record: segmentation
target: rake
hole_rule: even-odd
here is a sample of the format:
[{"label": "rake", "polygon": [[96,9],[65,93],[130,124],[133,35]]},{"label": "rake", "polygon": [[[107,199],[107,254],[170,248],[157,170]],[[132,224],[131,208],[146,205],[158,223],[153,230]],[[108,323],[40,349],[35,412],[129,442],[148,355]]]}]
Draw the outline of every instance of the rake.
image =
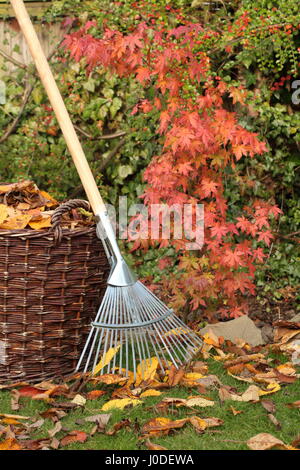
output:
[{"label": "rake", "polygon": [[[141,365],[141,375],[155,354],[163,372],[172,363],[176,367],[193,358],[194,354],[201,348],[202,342],[195,333],[182,322],[173,312],[136,278],[122,256],[107,211],[72,123],[32,23],[22,0],[10,0],[22,31],[27,42],[38,72],[48,95],[89,201],[97,221],[97,235],[102,241],[111,268],[107,288],[78,363],[76,369],[86,372],[91,368],[93,373],[97,367],[101,374],[117,372],[127,377],[131,366],[135,378],[137,373],[137,360]],[[100,366],[98,363],[101,356]]]}]

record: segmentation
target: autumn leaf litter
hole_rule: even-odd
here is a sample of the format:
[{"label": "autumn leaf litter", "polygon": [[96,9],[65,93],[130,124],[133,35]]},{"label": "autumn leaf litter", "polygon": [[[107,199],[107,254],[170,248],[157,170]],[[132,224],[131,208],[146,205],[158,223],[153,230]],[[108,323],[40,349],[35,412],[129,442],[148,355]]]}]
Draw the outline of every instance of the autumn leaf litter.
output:
[{"label": "autumn leaf litter", "polygon": [[[293,346],[295,339],[300,332],[300,324],[280,324],[276,326],[275,336],[278,342],[270,345],[252,347],[239,338],[235,343],[217,336],[211,332],[204,335],[202,348],[191,362],[178,370],[170,363],[164,365],[166,372],[162,372],[159,362],[155,357],[138,366],[136,379],[131,373],[127,378],[117,373],[99,375],[99,366],[94,374],[75,374],[67,378],[63,384],[48,380],[37,384],[22,382],[4,385],[0,385],[0,389],[11,392],[11,413],[0,413],[0,450],[19,450],[64,449],[74,443],[85,443],[94,436],[104,434],[112,439],[122,430],[136,435],[140,446],[150,450],[161,450],[166,448],[153,442],[155,438],[182,432],[183,428],[190,427],[199,437],[213,428],[221,428],[225,421],[212,415],[217,406],[228,404],[228,409],[234,417],[244,412],[238,409],[239,403],[244,402],[251,406],[260,403],[276,432],[282,428],[276,416],[276,408],[271,396],[298,380],[300,376],[291,358],[295,350]],[[270,434],[262,432],[250,438],[246,443],[249,449],[260,450],[274,449],[295,450],[299,448],[299,439],[291,443],[284,442]],[[209,372],[208,359],[216,361],[221,364],[225,372],[237,382],[245,382],[247,386],[243,393],[238,393],[236,389],[224,384],[216,375]],[[90,402],[98,413],[76,420],[77,429],[70,429],[64,423],[70,413],[75,410],[84,410]],[[33,416],[22,415],[22,408],[28,400],[41,401],[48,406],[46,410]],[[154,417],[143,422],[131,421],[126,410],[133,407],[145,407]],[[285,353],[288,361],[283,364],[275,364],[270,356],[271,352]],[[117,410],[123,414],[123,418],[112,426],[110,417]],[[37,431],[42,431],[49,419],[53,426],[44,431],[44,437],[37,439],[34,436]],[[286,402],[286,407],[296,410],[300,408],[300,401]],[[157,397],[157,403],[149,408],[148,397]],[[179,397],[177,392],[184,389],[189,393],[187,398]],[[88,432],[81,429],[87,423],[91,423],[92,429]],[[218,391],[218,400],[211,398],[211,391]],[[185,417],[177,419],[178,410],[184,410]],[[117,353],[117,349],[108,352],[110,358]],[[103,365],[108,358],[100,358],[99,364]],[[140,373],[144,369],[144,376]]]}]

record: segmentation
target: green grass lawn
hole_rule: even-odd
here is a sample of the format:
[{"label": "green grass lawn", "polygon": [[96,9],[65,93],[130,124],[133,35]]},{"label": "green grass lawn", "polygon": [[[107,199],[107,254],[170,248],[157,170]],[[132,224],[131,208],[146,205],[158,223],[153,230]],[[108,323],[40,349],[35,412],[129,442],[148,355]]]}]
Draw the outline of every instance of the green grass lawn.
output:
[{"label": "green grass lawn", "polygon": [[[194,415],[201,417],[216,417],[223,420],[224,424],[218,427],[206,429],[203,434],[198,434],[189,423],[184,427],[167,436],[151,438],[151,442],[161,445],[170,450],[247,450],[246,440],[261,432],[269,433],[280,439],[286,444],[290,444],[300,433],[300,409],[290,409],[285,404],[300,400],[300,379],[293,384],[282,385],[281,390],[273,394],[262,397],[273,401],[276,407],[275,416],[281,425],[281,429],[277,430],[274,424],[268,419],[267,412],[260,403],[226,401],[221,403],[218,396],[218,390],[210,390],[205,394],[215,400],[215,405],[211,407],[190,409],[185,407],[178,407],[169,408],[169,414],[160,414],[155,411],[154,406],[165,397],[175,397],[186,398],[191,395],[198,395],[197,389],[189,389],[178,386],[163,392],[161,396],[144,398],[143,404],[121,410],[113,410],[107,429],[111,428],[114,424],[125,418],[131,419],[132,424],[131,430],[123,428],[115,436],[109,436],[102,433],[97,433],[87,439],[86,443],[75,443],[71,444],[63,449],[128,450],[146,449],[143,441],[138,439],[139,435],[138,431],[149,419],[160,416],[178,419]],[[96,400],[88,400],[84,408],[69,411],[67,415],[60,420],[64,429],[57,434],[56,438],[61,439],[69,431],[78,430],[90,433],[93,427],[94,423],[76,423],[85,417],[105,412],[101,410],[102,405],[110,399],[110,392],[114,386],[104,385],[109,393]],[[50,405],[44,402],[25,397],[20,398],[21,407],[18,411],[12,412],[10,404],[11,396],[9,391],[1,391],[0,396],[0,412],[30,416],[39,417],[39,413],[48,409]],[[249,384],[236,380],[228,375],[221,364],[213,360],[208,360],[209,374],[216,374],[222,383],[236,388],[239,393],[245,391]],[[31,439],[48,438],[48,430],[54,427],[54,423],[46,418],[41,428],[31,432]],[[243,412],[233,416],[231,406]]]}]

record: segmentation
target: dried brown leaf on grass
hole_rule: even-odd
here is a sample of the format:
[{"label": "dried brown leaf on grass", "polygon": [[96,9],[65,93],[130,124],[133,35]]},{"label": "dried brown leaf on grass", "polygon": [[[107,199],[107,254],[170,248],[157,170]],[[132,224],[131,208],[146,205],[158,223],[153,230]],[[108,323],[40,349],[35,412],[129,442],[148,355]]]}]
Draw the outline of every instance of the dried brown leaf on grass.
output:
[{"label": "dried brown leaf on grass", "polygon": [[160,445],[153,443],[148,439],[146,439],[144,443],[146,447],[150,450],[168,450],[168,449]]},{"label": "dried brown leaf on grass", "polygon": [[280,440],[268,433],[259,433],[248,440],[247,443],[248,447],[253,450],[269,450],[275,448],[277,448],[281,450],[297,450],[293,447],[285,444]]},{"label": "dried brown leaf on grass", "polygon": [[72,431],[67,435],[63,438],[61,439],[60,444],[62,446],[67,446],[75,442],[79,442],[82,443],[86,441],[88,437],[88,435],[83,431],[79,431],[75,430],[77,431]]}]

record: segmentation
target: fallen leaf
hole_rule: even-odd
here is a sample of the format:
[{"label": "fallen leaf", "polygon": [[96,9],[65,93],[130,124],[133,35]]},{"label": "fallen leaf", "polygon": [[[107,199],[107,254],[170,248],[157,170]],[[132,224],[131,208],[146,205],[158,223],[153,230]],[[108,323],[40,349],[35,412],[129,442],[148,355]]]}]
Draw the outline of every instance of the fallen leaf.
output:
[{"label": "fallen leaf", "polygon": [[230,406],[231,411],[234,416],[238,415],[239,414],[240,414],[244,412],[241,410],[237,410],[232,406]]},{"label": "fallen leaf", "polygon": [[129,385],[125,385],[124,387],[117,389],[112,393],[111,398],[120,398],[118,399],[126,398],[135,399],[137,398],[132,392],[128,386]]},{"label": "fallen leaf", "polygon": [[273,414],[269,413],[268,415],[268,419],[274,424],[277,430],[280,430],[281,429],[281,425],[279,421],[277,419]]},{"label": "fallen leaf", "polygon": [[124,419],[119,422],[115,424],[111,430],[106,432],[106,435],[113,436],[120,430],[124,428],[124,427],[127,428],[131,426],[131,421],[128,419]]},{"label": "fallen leaf", "polygon": [[156,396],[162,395],[160,394],[162,393],[157,390],[151,389],[146,390],[145,392],[141,393],[140,398],[143,398]]},{"label": "fallen leaf", "polygon": [[300,409],[300,400],[298,401],[296,401],[292,403],[287,403],[286,406],[290,408],[293,408]]},{"label": "fallen leaf", "polygon": [[95,375],[99,373],[105,366],[109,364],[112,358],[117,354],[119,350],[121,345],[118,345],[114,348],[110,348],[106,353],[100,360],[100,361],[94,369],[93,371],[93,375]]},{"label": "fallen leaf", "polygon": [[94,378],[90,381],[93,383],[97,383],[102,382],[106,384],[125,384],[123,383],[127,382],[127,378],[123,376],[116,374],[104,374],[97,377],[92,377]]},{"label": "fallen leaf", "polygon": [[62,425],[60,421],[57,421],[54,427],[55,428],[50,429],[48,432],[49,436],[52,438],[54,438],[55,435],[62,430]]},{"label": "fallen leaf", "polygon": [[219,339],[213,332],[210,328],[206,334],[204,334],[203,339],[206,344],[211,345],[218,348],[220,346]]},{"label": "fallen leaf", "polygon": [[2,224],[5,220],[7,218],[8,214],[7,206],[3,204],[0,204],[0,224]]},{"label": "fallen leaf", "polygon": [[141,437],[150,436],[167,435],[171,430],[178,429],[184,426],[189,420],[186,418],[172,421],[172,419],[161,417],[151,419],[145,423],[141,430]]},{"label": "fallen leaf", "polygon": [[267,388],[266,386],[267,390],[259,390],[259,394],[260,396],[274,393],[280,390],[281,388],[279,384],[274,382],[269,384],[268,383]]},{"label": "fallen leaf", "polygon": [[236,401],[246,402],[253,401],[258,401],[259,399],[259,393],[260,389],[256,386],[252,385],[248,387],[248,389],[241,395],[239,395],[235,393],[228,391],[225,387],[221,387],[219,391],[219,397],[221,401],[231,400]]},{"label": "fallen leaf", "polygon": [[89,400],[93,400],[97,399],[102,396],[106,394],[106,392],[101,390],[94,390],[87,393],[86,398]]},{"label": "fallen leaf", "polygon": [[125,399],[115,399],[111,400],[103,405],[101,409],[101,410],[106,411],[117,408],[118,409],[123,409],[128,406],[130,405],[135,406],[142,403],[142,401],[137,399],[123,398]]},{"label": "fallen leaf", "polygon": [[206,375],[208,371],[208,366],[205,362],[201,361],[195,361],[192,365],[191,367],[193,372],[195,372],[199,373],[203,375]]},{"label": "fallen leaf", "polygon": [[60,442],[61,446],[66,446],[71,444],[75,442],[80,442],[82,443],[86,441],[88,436],[87,435],[85,432],[81,431],[73,431],[71,432],[63,438],[62,438]]},{"label": "fallen leaf", "polygon": [[195,430],[199,433],[203,433],[203,432],[208,426],[205,420],[200,418],[201,417],[193,416],[189,418],[189,421]]},{"label": "fallen leaf", "polygon": [[282,441],[267,433],[259,433],[248,440],[247,443],[248,447],[253,450],[269,450],[275,447],[282,449],[289,450],[291,450],[291,446],[289,446],[285,445]]},{"label": "fallen leaf", "polygon": [[198,379],[197,380],[197,384],[209,389],[212,388],[216,388],[217,386],[221,386],[222,384],[216,375],[209,375],[202,378]]},{"label": "fallen leaf", "polygon": [[185,373],[185,369],[183,368],[177,368],[172,364],[169,371],[168,380],[168,385],[171,387],[173,387],[179,384],[181,381]]},{"label": "fallen leaf", "polygon": [[77,394],[71,402],[72,403],[76,404],[80,406],[84,406],[86,402],[86,400],[82,395],[78,394]]},{"label": "fallen leaf", "polygon": [[45,411],[40,413],[41,416],[46,419],[50,419],[54,422],[55,422],[66,416],[66,413],[62,410],[54,408],[49,408],[49,409]]},{"label": "fallen leaf", "polygon": [[164,447],[157,444],[152,443],[149,439],[146,439],[145,442],[145,446],[150,450],[168,450],[168,449]]},{"label": "fallen leaf", "polygon": [[274,402],[272,400],[264,399],[266,400],[261,400],[261,403],[264,408],[270,413],[274,413],[276,410],[276,408]]},{"label": "fallen leaf", "polygon": [[20,396],[25,397],[31,397],[31,398],[35,396],[36,395],[40,394],[44,391],[35,387],[30,386],[26,386],[24,387],[23,387],[18,390],[20,395]]},{"label": "fallen leaf", "polygon": [[137,375],[136,379],[135,384],[136,387],[140,385],[143,382],[148,382],[155,379],[154,378],[155,374],[159,364],[158,360],[156,357],[152,357],[142,361],[137,367]]},{"label": "fallen leaf", "polygon": [[16,439],[12,438],[9,438],[0,443],[0,451],[9,450],[22,450],[22,448],[21,446]]},{"label": "fallen leaf", "polygon": [[47,228],[51,227],[51,219],[50,215],[46,215],[46,214],[42,216],[40,220],[36,221],[29,221],[28,225],[33,229],[35,230],[39,230],[43,228]]},{"label": "fallen leaf", "polygon": [[0,417],[7,418],[12,418],[18,420],[26,420],[30,419],[30,417],[21,415],[7,414],[0,413]]}]

